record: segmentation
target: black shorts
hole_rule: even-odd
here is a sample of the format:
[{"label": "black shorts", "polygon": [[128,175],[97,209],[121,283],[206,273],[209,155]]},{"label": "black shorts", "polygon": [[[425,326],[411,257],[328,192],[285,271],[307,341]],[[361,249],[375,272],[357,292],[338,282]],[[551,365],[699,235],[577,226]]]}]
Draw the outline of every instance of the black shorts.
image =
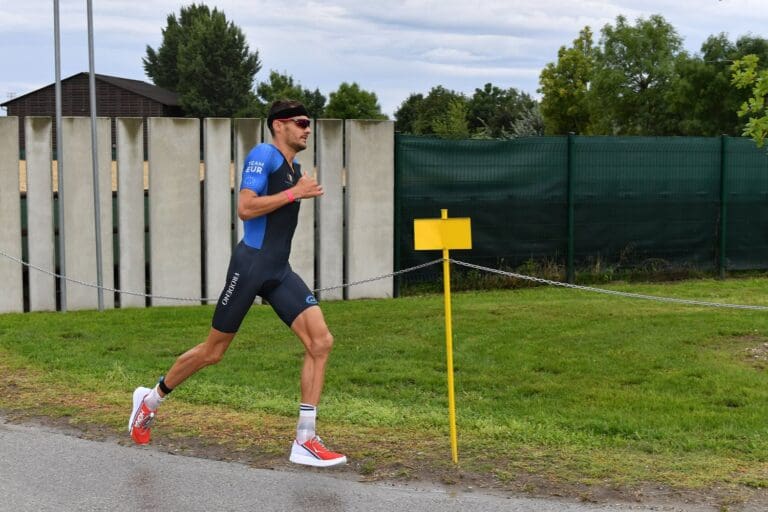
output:
[{"label": "black shorts", "polygon": [[297,316],[306,309],[317,304],[316,298],[303,281],[291,268],[287,262],[276,262],[272,260],[260,250],[250,247],[242,241],[234,249],[230,262],[225,286],[218,300],[211,326],[220,331],[230,333],[236,333],[257,295],[265,299],[272,307],[284,323],[290,327]]}]

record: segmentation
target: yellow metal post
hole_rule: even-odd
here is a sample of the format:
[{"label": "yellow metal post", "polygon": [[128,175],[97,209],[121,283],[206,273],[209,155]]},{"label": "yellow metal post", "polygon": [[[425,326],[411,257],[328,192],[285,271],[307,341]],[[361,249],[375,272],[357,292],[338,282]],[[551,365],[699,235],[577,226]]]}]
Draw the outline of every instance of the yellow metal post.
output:
[{"label": "yellow metal post", "polygon": [[[454,380],[452,334],[451,297],[449,251],[447,248],[443,248],[444,299],[445,313],[446,348],[447,366],[448,391],[449,411],[449,417],[452,459],[454,463],[458,464],[458,456],[457,437]],[[441,219],[447,219],[447,209],[441,209]]]}]

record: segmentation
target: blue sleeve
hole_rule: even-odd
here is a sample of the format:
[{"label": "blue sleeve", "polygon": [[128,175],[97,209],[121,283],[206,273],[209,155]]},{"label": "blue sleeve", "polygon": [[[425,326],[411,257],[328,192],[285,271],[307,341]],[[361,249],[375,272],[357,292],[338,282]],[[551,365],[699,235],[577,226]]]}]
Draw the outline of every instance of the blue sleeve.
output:
[{"label": "blue sleeve", "polygon": [[242,173],[240,190],[246,188],[254,191],[259,195],[263,195],[267,192],[268,176],[279,168],[282,161],[277,157],[281,156],[273,146],[266,144],[260,144],[250,151],[244,162]]}]

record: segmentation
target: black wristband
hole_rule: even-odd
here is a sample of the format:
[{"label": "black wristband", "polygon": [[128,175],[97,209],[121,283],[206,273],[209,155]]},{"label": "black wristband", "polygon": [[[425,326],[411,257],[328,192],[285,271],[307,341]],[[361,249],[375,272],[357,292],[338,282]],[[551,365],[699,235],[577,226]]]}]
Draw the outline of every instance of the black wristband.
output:
[{"label": "black wristband", "polygon": [[173,390],[166,385],[164,380],[164,376],[161,376],[158,382],[158,386],[161,391],[166,395],[170,394]]}]

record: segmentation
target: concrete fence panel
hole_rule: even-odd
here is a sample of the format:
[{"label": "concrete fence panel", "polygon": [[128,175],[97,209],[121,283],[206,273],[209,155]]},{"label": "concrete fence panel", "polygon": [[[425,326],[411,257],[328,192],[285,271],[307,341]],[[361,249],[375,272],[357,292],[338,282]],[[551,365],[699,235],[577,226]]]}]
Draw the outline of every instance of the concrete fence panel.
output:
[{"label": "concrete fence panel", "polygon": [[[317,278],[317,287],[321,288],[343,284],[344,249],[343,244],[343,153],[344,145],[342,120],[318,120],[316,124],[316,141],[318,179],[324,190],[324,195],[317,199],[317,245],[316,252],[318,273]],[[343,298],[343,289],[339,288],[319,293],[322,300],[339,300]]]},{"label": "concrete fence panel", "polygon": [[[148,134],[149,176],[149,202],[151,289],[153,295],[180,298],[198,298],[202,297],[200,194],[200,141],[199,120],[183,118],[150,118]],[[152,305],[190,304],[190,302],[171,299],[152,298]]]},{"label": "concrete fence panel", "polygon": [[[0,220],[0,250],[20,260],[22,256],[21,207],[19,189],[19,138],[18,117],[0,117]],[[7,312],[18,312],[23,311],[23,293],[22,270],[21,264],[0,256],[0,281],[2,288],[0,295],[0,313]]]},{"label": "concrete fence panel", "polygon": [[[119,260],[119,274],[120,289],[131,292],[141,293],[145,292],[146,282],[145,259],[144,165],[143,136],[143,120],[139,118],[118,118],[116,122],[118,206]],[[126,294],[120,294],[120,307],[144,307],[146,303],[145,297]]]},{"label": "concrete fence panel", "polygon": [[232,203],[230,183],[231,135],[232,124],[230,119],[216,118],[204,119],[204,146],[205,180],[204,206],[205,216],[205,247],[206,285],[205,296],[212,299],[213,304],[225,284],[227,269],[232,250],[231,228],[232,218]]},{"label": "concrete fence panel", "polygon": [[[62,143],[65,149],[63,156],[64,218],[65,238],[66,274],[69,278],[89,283],[97,283],[97,270],[93,168],[90,118],[84,117],[64,117],[62,121]],[[97,123],[100,225],[101,229],[102,273],[104,287],[113,288],[111,168],[111,140],[110,119],[98,118]],[[72,310],[85,309],[96,309],[98,305],[98,289],[69,281],[66,286],[67,308]],[[109,308],[114,307],[114,293],[104,291],[104,307]]]},{"label": "concrete fence panel", "polygon": [[[119,259],[113,252],[111,156],[109,119],[98,119],[99,196],[104,286],[114,288],[115,263],[121,291],[143,293],[149,283],[152,305],[189,305],[204,296],[215,300],[222,288],[233,244],[242,238],[242,223],[234,216],[244,158],[255,145],[272,140],[261,119],[207,119],[202,122],[204,161],[201,167],[200,120],[183,118],[116,118],[117,220]],[[394,127],[392,121],[314,120],[307,148],[296,155],[303,173],[317,177],[325,192],[319,199],[303,199],[289,263],[311,288],[322,288],[392,273],[394,262]],[[67,117],[63,121],[63,180],[66,274],[70,278],[92,284],[97,282],[90,118]],[[52,119],[28,116],[24,122],[26,145],[29,263],[52,273],[55,269],[54,209],[51,147]],[[0,216],[13,220],[0,226],[0,249],[20,257],[22,248],[17,119],[0,117]],[[31,311],[56,309],[56,279],[35,269],[29,272],[28,290],[24,290],[23,267],[0,259],[0,277],[6,286],[0,297],[0,311],[22,310],[27,296]],[[390,277],[342,290],[338,289],[318,294],[322,300],[392,297],[394,280]],[[97,308],[97,291],[92,287],[70,282],[67,286],[67,307],[72,309]],[[122,293],[120,307],[143,307],[147,302],[145,297]],[[105,307],[114,307],[114,293],[104,291]],[[147,163],[141,135],[146,125],[148,133]],[[145,212],[145,186],[148,181],[148,208]],[[201,168],[205,174],[201,189]]]},{"label": "concrete fence panel", "polygon": [[[345,255],[347,268],[347,279],[351,282],[392,272],[394,265],[393,251],[394,243],[394,131],[392,121],[346,120],[347,213],[346,217],[347,233],[347,250]],[[391,277],[348,288],[347,298],[376,298],[393,297],[393,281]]]},{"label": "concrete fence panel", "polygon": [[[27,116],[25,120],[25,152],[27,176],[27,197],[28,215],[27,219],[29,264],[49,272],[55,272],[52,172],[51,150],[52,122],[50,117],[35,117]],[[31,311],[56,310],[55,278],[49,274],[35,270],[29,270],[29,298]]]},{"label": "concrete fence panel", "polygon": [[[98,146],[99,200],[100,204],[101,251],[103,268],[103,286],[114,289],[114,268],[115,264],[114,251],[114,231],[112,186],[113,182],[112,175],[112,139],[111,120],[107,118],[97,118]],[[114,308],[114,291],[104,291],[104,308]]]}]

